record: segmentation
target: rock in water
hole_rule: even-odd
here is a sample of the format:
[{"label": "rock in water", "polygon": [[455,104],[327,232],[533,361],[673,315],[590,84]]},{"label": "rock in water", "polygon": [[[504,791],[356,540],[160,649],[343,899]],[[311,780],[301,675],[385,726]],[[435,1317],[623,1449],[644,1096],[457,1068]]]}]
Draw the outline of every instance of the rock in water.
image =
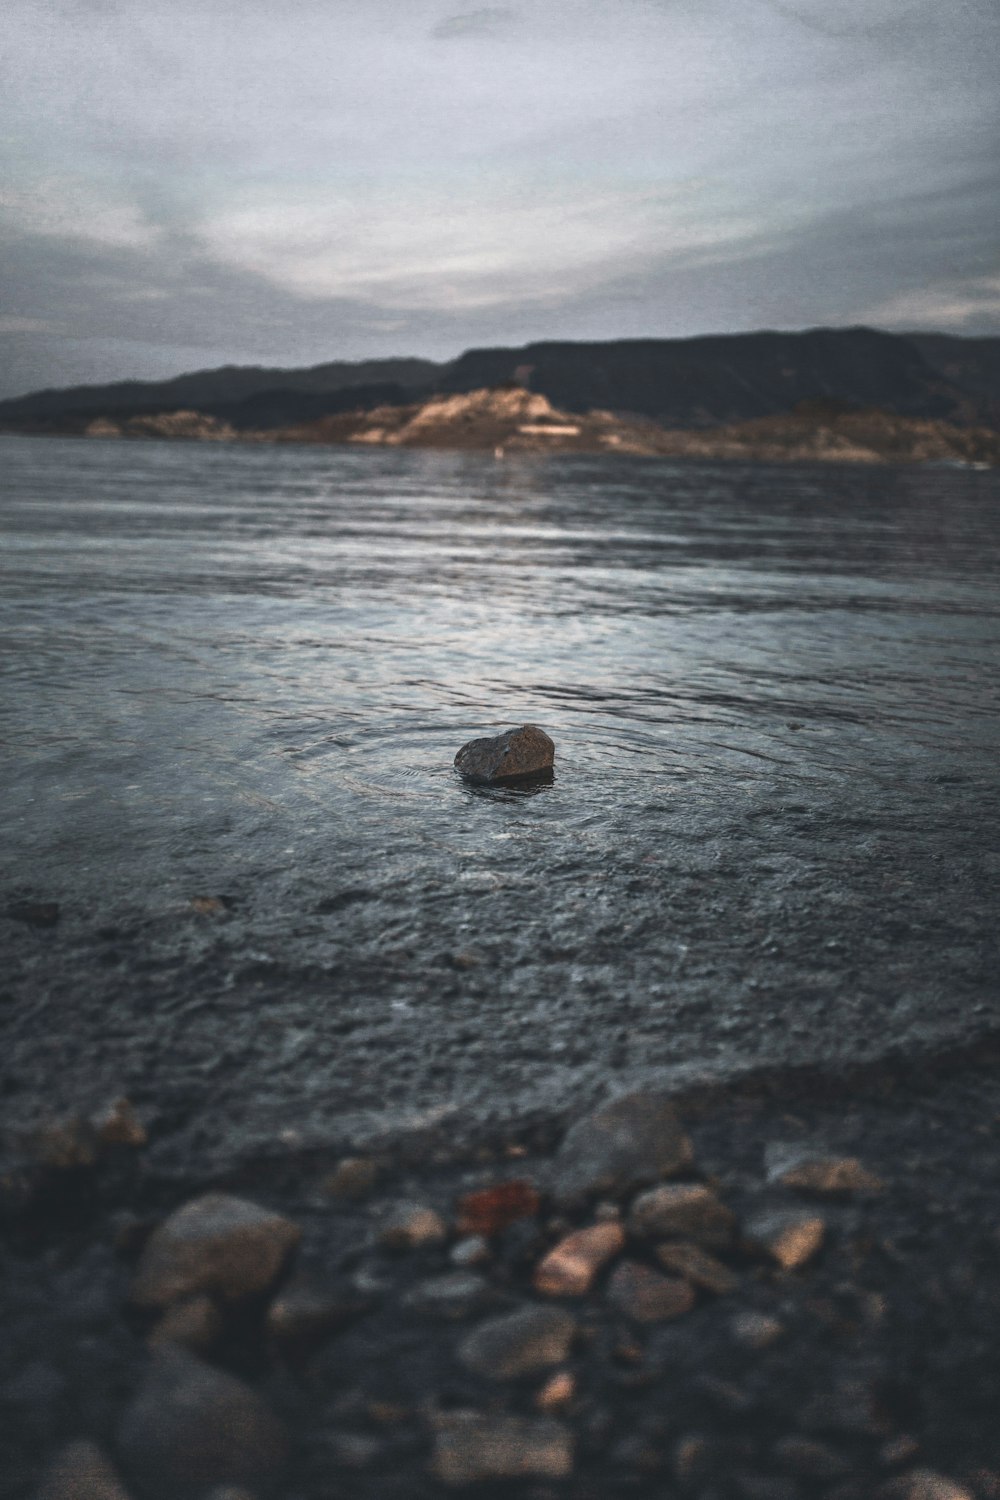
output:
[{"label": "rock in water", "polygon": [[459,772],[468,780],[480,783],[492,783],[530,776],[552,769],[554,762],[554,744],[547,734],[534,725],[527,724],[491,738],[482,738],[470,741],[457,752],[454,763]]},{"label": "rock in water", "polygon": [[207,1291],[231,1302],[265,1291],[276,1279],[302,1235],[299,1227],[284,1217],[254,1203],[219,1193],[209,1193],[189,1202],[170,1216],[151,1236],[142,1254],[130,1299],[138,1306],[157,1308]]}]

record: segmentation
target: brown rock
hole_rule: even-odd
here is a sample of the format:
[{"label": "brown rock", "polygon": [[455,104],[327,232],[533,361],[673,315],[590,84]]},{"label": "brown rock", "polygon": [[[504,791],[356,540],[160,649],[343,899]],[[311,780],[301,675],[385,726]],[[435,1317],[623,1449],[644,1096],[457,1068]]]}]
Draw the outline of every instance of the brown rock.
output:
[{"label": "brown rock", "polygon": [[534,1288],[545,1296],[582,1296],[589,1290],[600,1270],[624,1248],[625,1236],[621,1222],[609,1221],[570,1234],[553,1247],[537,1268],[534,1278]]},{"label": "brown rock", "polygon": [[664,1276],[639,1262],[628,1260],[622,1263],[611,1276],[608,1288],[608,1299],[616,1309],[636,1323],[650,1323],[674,1319],[690,1311],[695,1303],[695,1291],[685,1279]]},{"label": "brown rock", "polygon": [[138,1306],[159,1307],[204,1291],[213,1293],[227,1301],[234,1301],[266,1290],[276,1279],[302,1234],[297,1225],[280,1215],[248,1201],[212,1192],[190,1202],[170,1216],[150,1237],[143,1251],[130,1298]]},{"label": "brown rock", "polygon": [[71,1443],[56,1456],[44,1475],[35,1500],[130,1500],[112,1465],[96,1444],[88,1441],[77,1441]]},{"label": "brown rock", "polygon": [[222,1318],[216,1303],[205,1292],[173,1304],[169,1306],[147,1341],[151,1348],[170,1343],[180,1345],[196,1352],[207,1352],[218,1340],[222,1331]]},{"label": "brown rock", "polygon": [[912,1500],[974,1500],[970,1490],[947,1477],[927,1468],[915,1468],[899,1478],[890,1481],[879,1490],[880,1500]]},{"label": "brown rock", "polygon": [[663,1184],[640,1195],[632,1205],[628,1221],[630,1232],[639,1237],[650,1239],[683,1238],[711,1248],[724,1248],[733,1242],[736,1222],[735,1216],[707,1186],[695,1183]]},{"label": "brown rock", "polygon": [[538,726],[527,724],[494,737],[476,739],[469,742],[457,752],[454,763],[459,772],[468,780],[480,783],[491,783],[510,780],[532,775],[551,769],[554,763],[554,743]]},{"label": "brown rock", "polygon": [[101,1143],[105,1145],[121,1145],[138,1148],[147,1143],[147,1133],[129,1100],[123,1096],[113,1102],[106,1111],[96,1117],[94,1125]]},{"label": "brown rock", "polygon": [[458,1349],[458,1357],[466,1367],[478,1374],[494,1379],[513,1379],[561,1364],[567,1359],[576,1329],[576,1321],[568,1312],[550,1307],[531,1305],[517,1311],[482,1323],[464,1338]]},{"label": "brown rock", "polygon": [[692,1161],[691,1145],[681,1127],[669,1098],[663,1095],[638,1093],[620,1097],[574,1125],[565,1136],[553,1165],[552,1182],[554,1196],[560,1207],[570,1207],[590,1197],[625,1193],[680,1171]]},{"label": "brown rock", "polygon": [[381,1243],[389,1248],[404,1250],[424,1248],[440,1244],[447,1238],[447,1226],[439,1214],[428,1205],[407,1201],[402,1201],[390,1206],[383,1217],[378,1236]]},{"label": "brown rock", "polygon": [[341,1328],[350,1322],[369,1304],[356,1294],[340,1295],[319,1279],[305,1272],[293,1276],[281,1289],[268,1308],[265,1321],[265,1333],[271,1349],[290,1363],[307,1359]]},{"label": "brown rock", "polygon": [[452,1412],[441,1419],[436,1436],[433,1463],[434,1474],[446,1484],[460,1486],[496,1479],[546,1478],[556,1480],[569,1477],[573,1466],[573,1440],[569,1429],[552,1419],[483,1414],[473,1411]]},{"label": "brown rock", "polygon": [[768,1347],[782,1337],[785,1331],[784,1325],[777,1318],[751,1310],[747,1310],[737,1314],[733,1319],[731,1326],[733,1335],[737,1342],[749,1348],[759,1350]]},{"label": "brown rock", "polygon": [[576,1379],[569,1371],[564,1370],[555,1372],[536,1395],[534,1401],[535,1408],[545,1414],[560,1410],[572,1401],[576,1393]]},{"label": "brown rock", "polygon": [[526,1179],[500,1183],[490,1187],[465,1194],[457,1203],[457,1231],[463,1235],[493,1236],[521,1219],[535,1216],[539,1211],[540,1199],[535,1185]]},{"label": "brown rock", "polygon": [[333,1171],[324,1178],[321,1184],[321,1191],[330,1196],[357,1199],[364,1197],[373,1189],[378,1177],[378,1165],[373,1159],[362,1157],[349,1157],[341,1160]]},{"label": "brown rock", "polygon": [[255,1392],[235,1377],[206,1364],[187,1351],[166,1346],[156,1352],[141,1387],[126,1412],[119,1432],[118,1447],[123,1466],[148,1500],[194,1500],[214,1485],[244,1485],[253,1491],[270,1485],[285,1461],[287,1444],[283,1426]]},{"label": "brown rock", "polygon": [[693,1243],[682,1241],[671,1241],[656,1247],[657,1258],[664,1269],[682,1276],[693,1285],[716,1295],[726,1295],[736,1290],[739,1284],[739,1276],[717,1258]]},{"label": "brown rock", "polygon": [[768,1180],[785,1187],[826,1196],[854,1194],[876,1194],[884,1191],[884,1182],[865,1168],[856,1157],[838,1156],[802,1146],[776,1143],[768,1148],[765,1155]]},{"label": "brown rock", "polygon": [[820,1215],[792,1210],[775,1210],[759,1214],[745,1225],[744,1236],[749,1245],[768,1255],[786,1270],[796,1269],[810,1260],[819,1251],[825,1236],[825,1222]]}]

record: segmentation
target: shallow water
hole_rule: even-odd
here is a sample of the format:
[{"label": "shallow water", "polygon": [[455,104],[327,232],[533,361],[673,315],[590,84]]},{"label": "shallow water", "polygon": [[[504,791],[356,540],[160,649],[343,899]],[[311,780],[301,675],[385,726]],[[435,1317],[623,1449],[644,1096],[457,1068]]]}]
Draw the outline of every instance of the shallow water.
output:
[{"label": "shallow water", "polygon": [[[56,929],[1,922],[11,949],[2,1019],[7,1112],[124,1088],[161,1123],[164,1138],[200,1121],[205,1151],[446,1116],[551,1107],[625,1081],[817,1057],[831,1063],[891,1046],[944,1042],[996,1023],[1000,671],[1000,482],[995,475],[949,471],[689,465],[649,460],[529,457],[6,438],[0,441],[3,591],[1,738],[6,762],[0,898],[59,902]],[[531,719],[557,741],[555,783],[535,791],[469,789],[450,765],[463,740]]]}]

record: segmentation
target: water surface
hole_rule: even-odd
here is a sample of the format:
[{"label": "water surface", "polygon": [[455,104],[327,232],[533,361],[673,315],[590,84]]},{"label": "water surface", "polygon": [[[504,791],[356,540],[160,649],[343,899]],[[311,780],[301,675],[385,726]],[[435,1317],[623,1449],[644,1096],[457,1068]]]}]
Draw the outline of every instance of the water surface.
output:
[{"label": "water surface", "polygon": [[[683,464],[653,460],[558,458],[5,438],[0,442],[3,612],[0,732],[5,760],[0,899],[58,901],[62,920],[51,930],[2,921],[12,956],[2,983],[6,1109],[124,1088],[169,1132],[199,1122],[205,1151],[251,1137],[296,1139],[442,1115],[539,1109],[635,1080],[817,1057],[829,1064],[891,1046],[940,1044],[996,1022],[997,760],[1000,719],[1000,483],[995,475],[936,470]],[[534,792],[470,790],[450,765],[463,740],[530,719],[557,741],[555,783]]]}]

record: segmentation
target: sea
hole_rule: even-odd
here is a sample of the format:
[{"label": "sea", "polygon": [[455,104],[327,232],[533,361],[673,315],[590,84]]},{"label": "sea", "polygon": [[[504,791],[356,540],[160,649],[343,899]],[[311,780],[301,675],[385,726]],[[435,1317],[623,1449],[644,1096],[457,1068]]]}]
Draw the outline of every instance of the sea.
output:
[{"label": "sea", "polygon": [[[772,466],[628,458],[7,437],[0,439],[0,748],[4,799],[0,845],[0,1103],[9,1116],[125,1092],[170,1137],[211,1153],[543,1113],[610,1090],[777,1067],[843,1067],[859,1058],[967,1046],[1000,1024],[1000,474],[925,467]],[[452,761],[464,741],[530,721],[556,742],[555,777],[547,784],[478,789],[460,780]]]}]

